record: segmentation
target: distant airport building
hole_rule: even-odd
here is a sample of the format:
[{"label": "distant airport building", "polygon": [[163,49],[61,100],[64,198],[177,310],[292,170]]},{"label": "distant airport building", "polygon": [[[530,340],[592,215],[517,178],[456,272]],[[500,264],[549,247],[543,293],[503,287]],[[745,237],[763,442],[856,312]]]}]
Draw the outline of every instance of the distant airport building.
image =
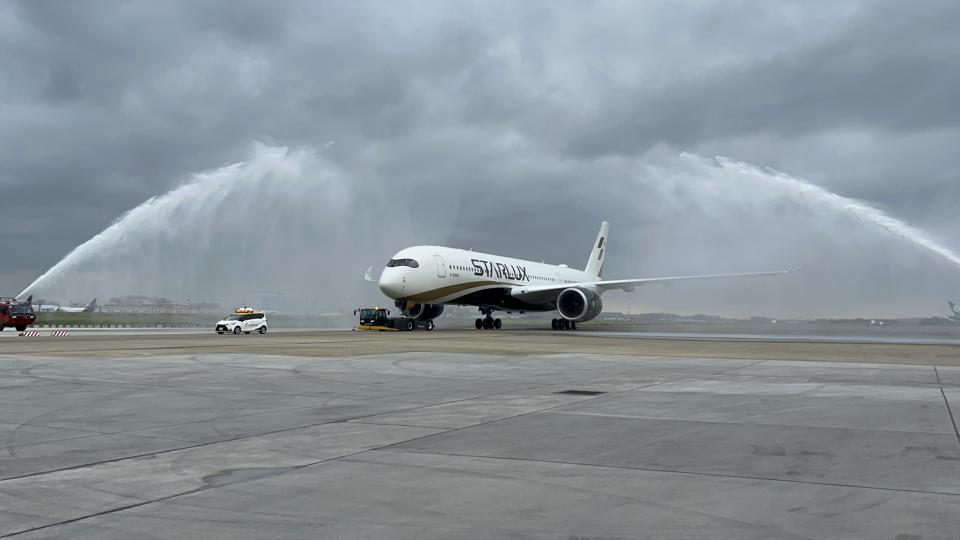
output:
[{"label": "distant airport building", "polygon": [[110,298],[108,302],[102,305],[101,311],[117,313],[219,313],[222,309],[218,303],[206,302],[193,302],[188,299],[184,302],[176,302],[163,297],[152,297],[140,295],[125,295],[127,296]]}]

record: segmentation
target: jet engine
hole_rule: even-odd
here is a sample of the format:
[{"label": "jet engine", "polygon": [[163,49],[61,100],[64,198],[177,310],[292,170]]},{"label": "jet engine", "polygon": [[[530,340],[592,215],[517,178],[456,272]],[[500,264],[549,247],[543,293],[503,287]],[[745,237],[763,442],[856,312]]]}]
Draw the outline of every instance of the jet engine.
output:
[{"label": "jet engine", "polygon": [[431,320],[437,318],[443,313],[444,307],[442,304],[407,304],[406,309],[403,310],[403,314],[407,317],[413,318],[417,320]]},{"label": "jet engine", "polygon": [[565,319],[572,321],[588,321],[595,318],[601,313],[603,305],[600,296],[594,290],[574,287],[563,290],[559,295],[557,299],[557,308],[560,315]]}]

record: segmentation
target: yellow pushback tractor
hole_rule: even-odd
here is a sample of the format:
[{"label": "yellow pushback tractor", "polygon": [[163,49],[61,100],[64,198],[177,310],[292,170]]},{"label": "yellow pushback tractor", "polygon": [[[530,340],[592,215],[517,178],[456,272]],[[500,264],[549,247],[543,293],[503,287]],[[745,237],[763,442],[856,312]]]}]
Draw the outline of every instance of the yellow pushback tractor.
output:
[{"label": "yellow pushback tractor", "polygon": [[391,317],[389,310],[378,307],[371,308],[361,308],[354,310],[354,315],[359,317],[359,323],[355,330],[364,331],[410,331],[420,328],[429,331],[434,330],[434,322],[430,320],[419,321],[415,319],[407,317]]}]

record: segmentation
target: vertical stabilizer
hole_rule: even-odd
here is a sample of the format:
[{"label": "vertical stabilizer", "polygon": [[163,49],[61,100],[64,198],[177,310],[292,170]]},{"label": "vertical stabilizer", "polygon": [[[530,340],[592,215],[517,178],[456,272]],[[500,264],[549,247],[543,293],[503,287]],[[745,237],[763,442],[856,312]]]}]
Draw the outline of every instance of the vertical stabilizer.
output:
[{"label": "vertical stabilizer", "polygon": [[948,303],[951,309],[955,315],[960,315],[960,308],[957,307],[952,301],[948,301]]},{"label": "vertical stabilizer", "polygon": [[585,268],[585,271],[598,277],[602,275],[605,254],[607,246],[608,236],[609,222],[603,221],[596,239],[593,245],[591,253]]}]

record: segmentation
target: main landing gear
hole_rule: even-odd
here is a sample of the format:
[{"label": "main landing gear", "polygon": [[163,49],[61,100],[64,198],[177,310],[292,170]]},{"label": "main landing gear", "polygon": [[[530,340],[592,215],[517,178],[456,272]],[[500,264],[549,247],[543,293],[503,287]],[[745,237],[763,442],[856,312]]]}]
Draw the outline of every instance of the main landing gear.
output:
[{"label": "main landing gear", "polygon": [[502,325],[501,319],[492,317],[493,310],[481,308],[480,310],[484,317],[475,319],[475,328],[479,330],[482,329],[501,329]]},{"label": "main landing gear", "polygon": [[577,330],[577,325],[576,321],[569,321],[571,320],[560,318],[562,319],[552,319],[551,324],[552,330]]}]

